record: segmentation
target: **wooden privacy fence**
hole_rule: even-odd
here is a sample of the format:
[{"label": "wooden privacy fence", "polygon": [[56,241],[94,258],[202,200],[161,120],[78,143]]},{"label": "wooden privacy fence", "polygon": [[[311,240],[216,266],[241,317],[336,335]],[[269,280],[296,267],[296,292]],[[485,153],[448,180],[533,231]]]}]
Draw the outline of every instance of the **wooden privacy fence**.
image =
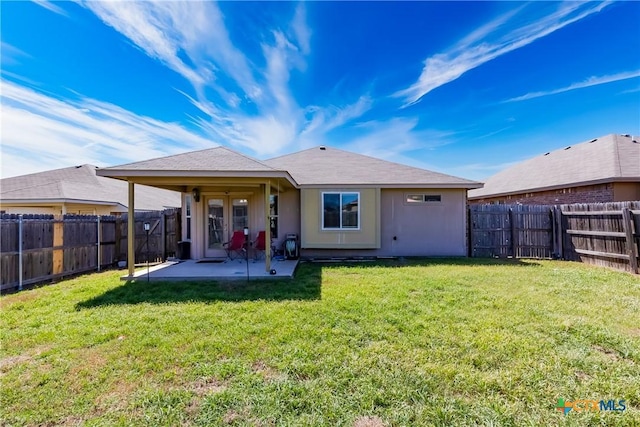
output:
[{"label": "wooden privacy fence", "polygon": [[638,273],[638,253],[640,237],[640,202],[615,202],[599,204],[578,204],[561,206],[561,226],[563,231],[561,253],[563,258],[569,260],[578,260],[587,263],[615,268]]},{"label": "wooden privacy fence", "polygon": [[499,257],[532,258],[551,258],[553,250],[552,242],[553,230],[553,224],[548,206],[522,205],[472,205],[469,209],[469,245],[471,257]]},{"label": "wooden privacy fence", "polygon": [[[89,216],[67,215],[62,216],[1,214],[0,219],[0,289],[7,289],[55,279],[78,273],[101,270],[127,260],[127,216]],[[135,213],[135,257],[136,263],[160,261],[175,255],[180,234],[180,209],[173,209],[160,212],[145,212]],[[147,242],[147,235],[143,227],[144,222],[149,222],[151,226]]]},{"label": "wooden privacy fence", "polygon": [[616,202],[595,204],[579,204],[555,206],[527,205],[473,205],[469,207],[469,256],[474,257],[551,258],[579,261],[638,273],[638,263],[640,240],[640,202]]}]

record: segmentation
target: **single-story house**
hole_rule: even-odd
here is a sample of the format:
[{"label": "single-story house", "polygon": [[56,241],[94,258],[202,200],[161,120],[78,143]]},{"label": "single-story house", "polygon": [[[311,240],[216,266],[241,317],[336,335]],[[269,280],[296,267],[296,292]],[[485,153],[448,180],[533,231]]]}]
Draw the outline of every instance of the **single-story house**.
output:
[{"label": "single-story house", "polygon": [[[265,231],[267,241],[272,241],[275,248],[279,248],[290,233],[298,236],[301,255],[306,257],[357,256],[461,256],[467,255],[466,220],[467,189],[480,188],[481,183],[329,147],[322,146],[263,161],[254,159],[224,147],[219,147],[101,169],[97,175],[129,181],[129,198],[135,194],[137,183],[181,192],[183,196],[183,240],[191,241],[191,257],[197,259],[225,257],[223,244],[229,240],[232,233],[248,226],[252,237],[259,231]],[[267,261],[271,249],[267,246]]]},{"label": "single-story house", "polygon": [[640,200],[640,137],[611,134],[542,154],[508,168],[487,179],[483,188],[471,190],[469,194],[469,203],[509,203],[553,205],[560,204],[610,202]]},{"label": "single-story house", "polygon": [[[121,181],[96,175],[96,166],[87,164],[8,178],[0,180],[0,212],[5,213],[28,214],[51,214],[116,215],[128,211],[127,184]],[[152,211],[180,207],[181,203],[181,193],[147,186],[140,186],[136,194],[135,209],[139,211]]]}]

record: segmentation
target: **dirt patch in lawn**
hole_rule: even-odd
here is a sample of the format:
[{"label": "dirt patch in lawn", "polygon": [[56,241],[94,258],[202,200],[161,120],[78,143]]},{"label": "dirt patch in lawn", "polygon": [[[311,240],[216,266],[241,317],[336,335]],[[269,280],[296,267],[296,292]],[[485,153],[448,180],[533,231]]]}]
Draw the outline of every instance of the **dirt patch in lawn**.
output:
[{"label": "dirt patch in lawn", "polygon": [[586,381],[590,379],[591,378],[589,375],[582,371],[576,371],[575,374],[576,378],[581,381]]},{"label": "dirt patch in lawn", "polygon": [[204,377],[196,380],[188,385],[187,389],[193,392],[199,396],[203,396],[208,394],[224,392],[227,388],[226,384],[223,383],[214,378],[208,378]]},{"label": "dirt patch in lawn", "polygon": [[609,349],[603,347],[598,345],[594,345],[593,348],[599,352],[605,355],[609,358],[614,361],[618,361],[619,357],[616,351]]},{"label": "dirt patch in lawn", "polygon": [[388,425],[380,418],[376,416],[362,416],[364,417],[359,417],[354,421],[353,427],[387,427]]},{"label": "dirt patch in lawn", "polygon": [[19,355],[9,356],[0,359],[0,374],[4,374],[14,367],[21,364],[31,362],[38,356],[51,348],[51,346],[45,345],[34,347],[31,351]]},{"label": "dirt patch in lawn", "polygon": [[4,373],[6,372],[16,365],[30,361],[34,358],[33,357],[25,354],[20,354],[22,355],[11,356],[0,359],[0,373]]},{"label": "dirt patch in lawn", "polygon": [[276,380],[285,379],[285,374],[269,366],[263,361],[257,361],[252,364],[252,371],[260,375],[267,380]]}]

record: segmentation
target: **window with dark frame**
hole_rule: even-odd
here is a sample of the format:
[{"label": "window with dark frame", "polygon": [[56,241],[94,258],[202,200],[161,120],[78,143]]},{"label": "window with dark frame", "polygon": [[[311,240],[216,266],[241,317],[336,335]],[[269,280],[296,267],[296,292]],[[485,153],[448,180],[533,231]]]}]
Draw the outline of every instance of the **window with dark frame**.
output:
[{"label": "window with dark frame", "polygon": [[191,238],[191,196],[186,194],[185,199],[185,214],[186,236],[186,240],[190,240]]},{"label": "window with dark frame", "polygon": [[270,233],[272,238],[278,238],[278,195],[270,195],[270,210],[269,214],[270,218]]},{"label": "window with dark frame", "polygon": [[438,203],[441,202],[441,195],[437,194],[408,194],[406,197],[406,204],[410,204]]},{"label": "window with dark frame", "polygon": [[322,194],[322,228],[326,230],[355,229],[359,229],[359,200],[360,194],[357,192],[326,192]]}]

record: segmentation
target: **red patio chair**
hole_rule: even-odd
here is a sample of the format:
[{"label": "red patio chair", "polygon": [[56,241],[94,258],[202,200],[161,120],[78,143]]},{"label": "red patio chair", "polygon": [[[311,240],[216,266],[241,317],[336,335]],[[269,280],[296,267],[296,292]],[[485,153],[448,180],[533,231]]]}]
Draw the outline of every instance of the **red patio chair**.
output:
[{"label": "red patio chair", "polygon": [[225,247],[227,253],[227,257],[231,260],[238,259],[240,258],[244,260],[247,255],[245,236],[243,231],[234,231],[231,239],[229,242],[223,243],[223,247]]},{"label": "red patio chair", "polygon": [[255,260],[263,258],[265,255],[266,244],[265,239],[265,231],[259,231],[257,236],[255,240],[251,244],[254,250],[254,258]]}]

